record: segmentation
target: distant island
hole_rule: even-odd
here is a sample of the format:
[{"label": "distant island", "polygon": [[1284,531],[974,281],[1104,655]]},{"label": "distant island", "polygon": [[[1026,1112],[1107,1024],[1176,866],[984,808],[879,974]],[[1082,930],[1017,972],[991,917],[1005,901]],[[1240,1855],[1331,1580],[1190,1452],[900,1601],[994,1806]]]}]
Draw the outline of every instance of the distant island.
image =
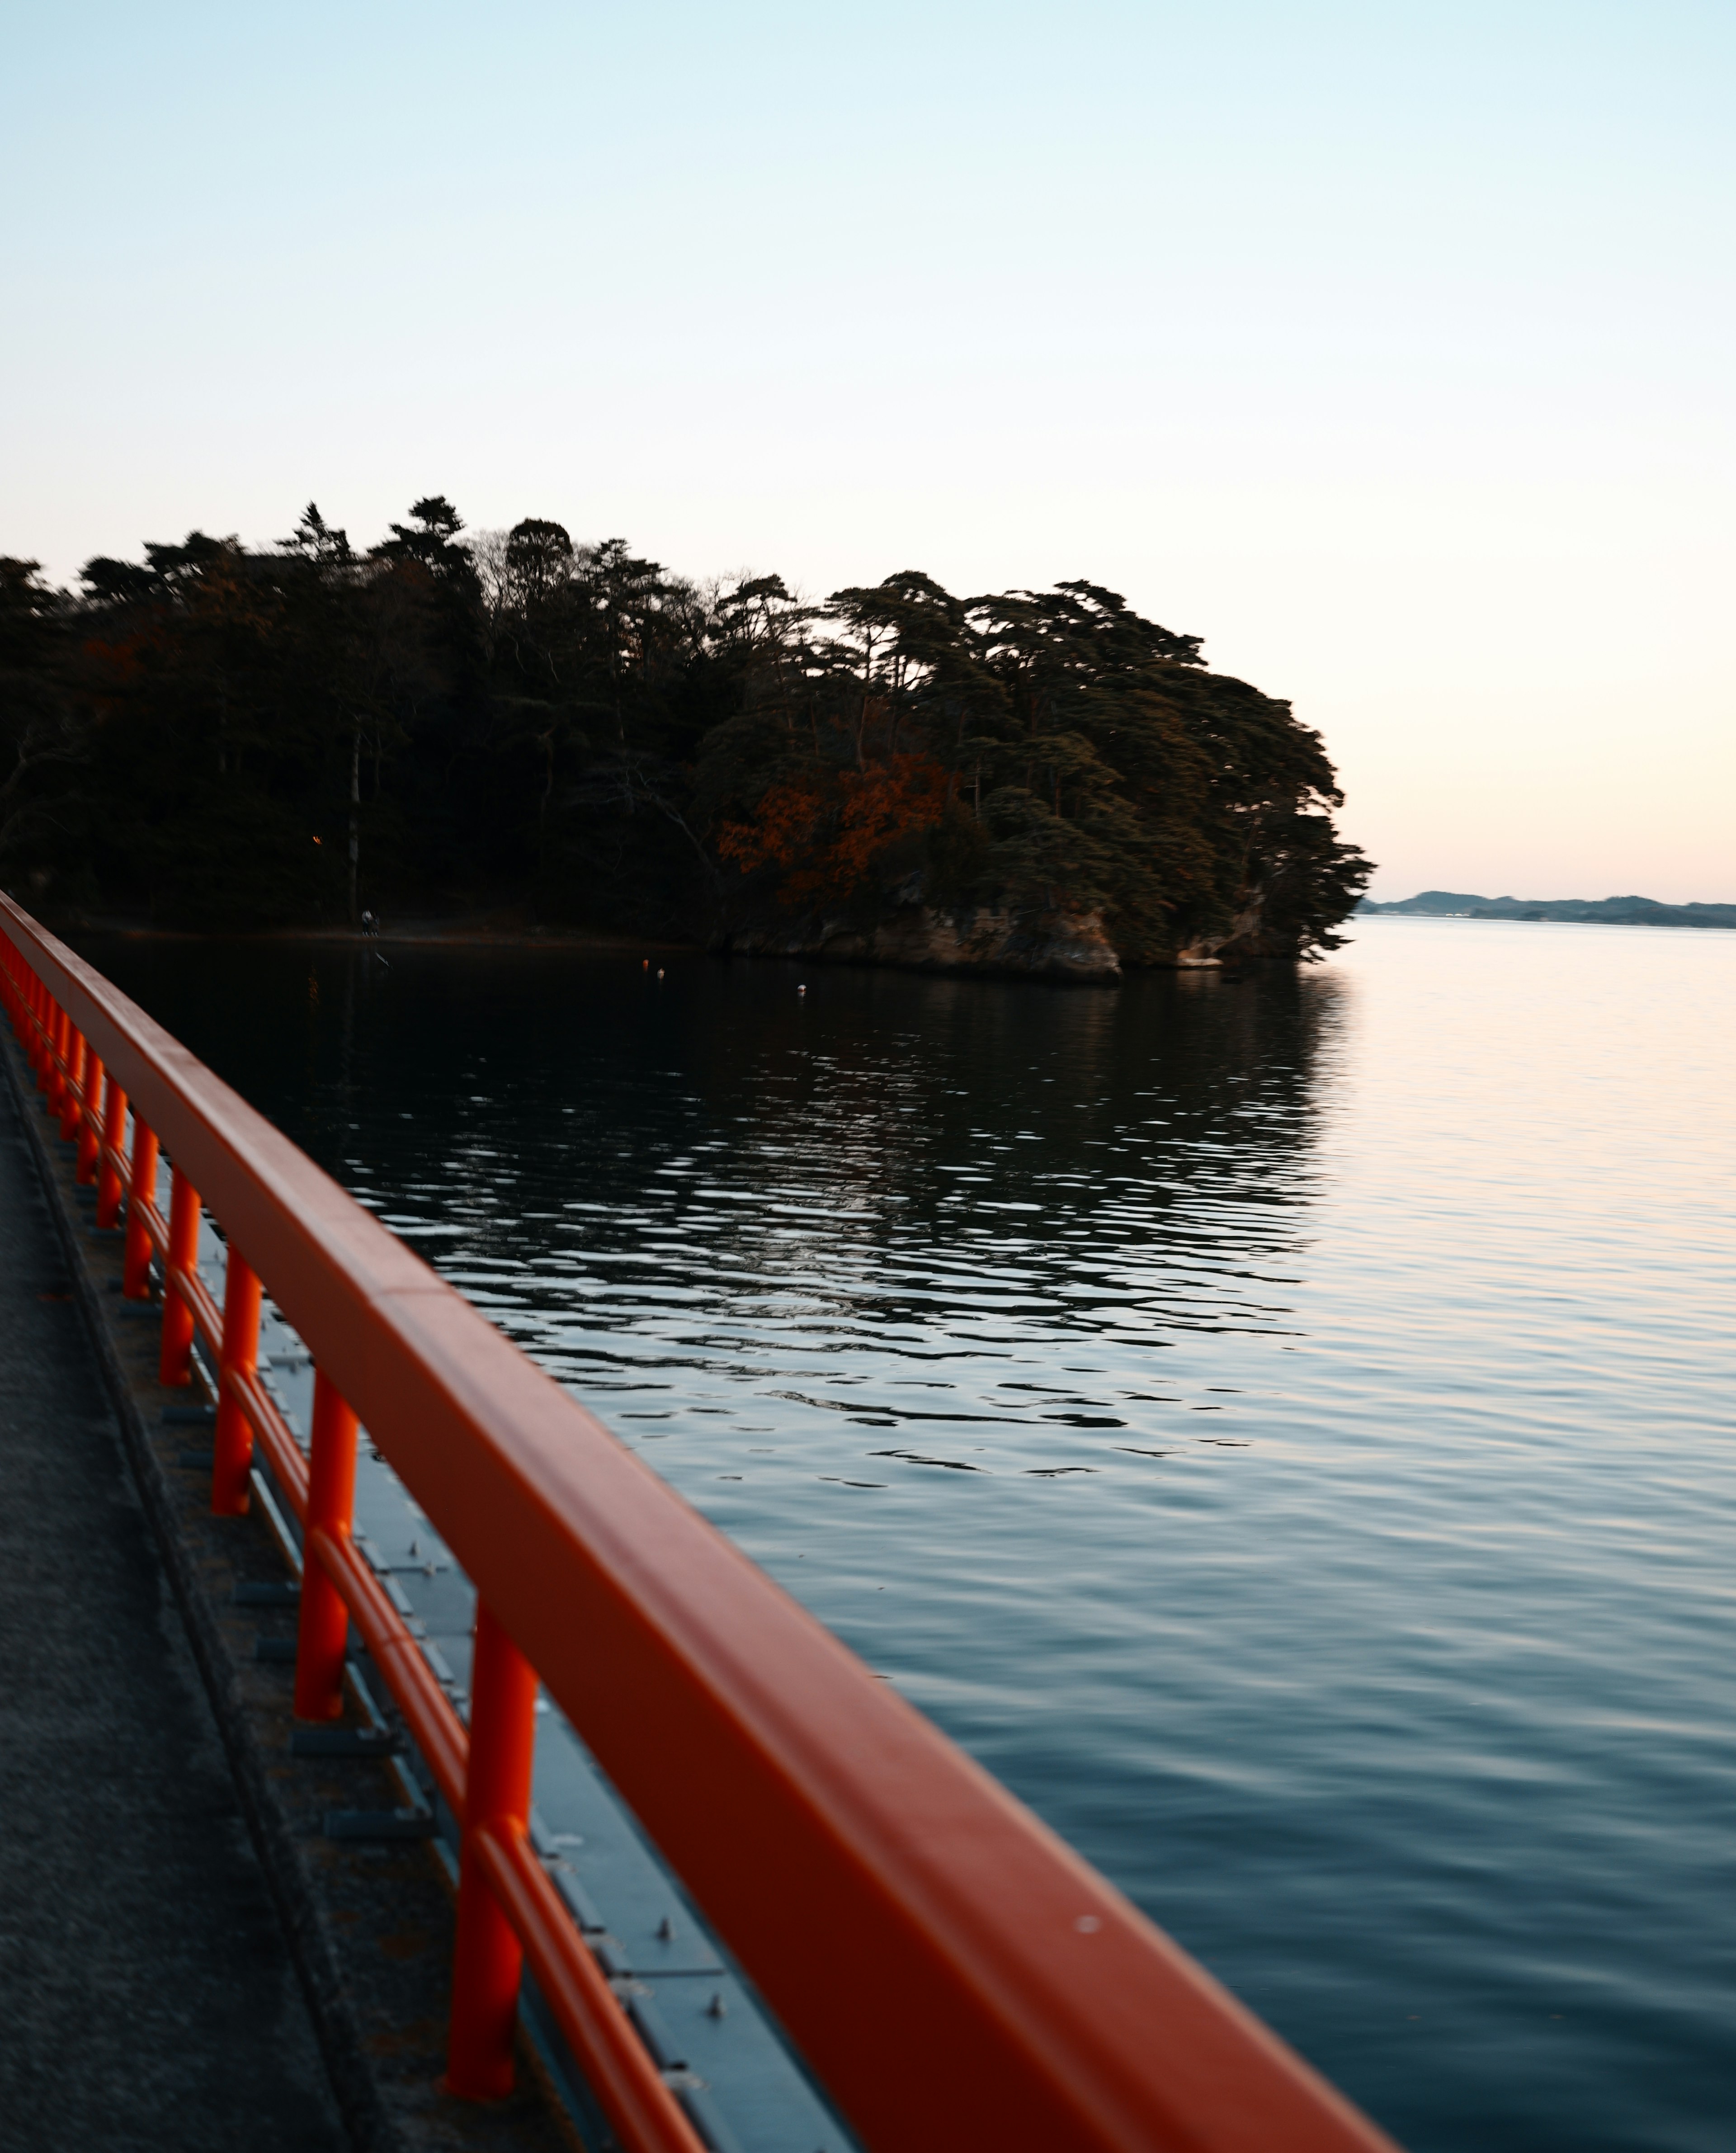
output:
[{"label": "distant island", "polygon": [[1404,900],[1381,903],[1364,897],[1357,908],[1358,913],[1403,915],[1736,929],[1736,903],[1693,903],[1675,906],[1635,894],[1600,899],[1520,899],[1509,896],[1489,898],[1469,893],[1431,890]]},{"label": "distant island", "polygon": [[960,597],[914,568],[812,603],[771,573],[695,582],[608,539],[584,544],[546,518],[472,533],[445,496],[427,496],[366,552],[309,505],[292,534],[265,547],[195,532],[134,559],[91,558],[72,591],[51,587],[32,561],[0,558],[0,883],[57,917],[206,929],[339,928],[371,914],[600,929],[750,953],[1104,981],[1128,965],[1188,966],[1301,958],[1333,946],[1372,869],[1333,822],[1341,796],[1322,741],[1283,701],[1206,667],[1199,640],[1140,617],[1115,593],[1085,581]]}]

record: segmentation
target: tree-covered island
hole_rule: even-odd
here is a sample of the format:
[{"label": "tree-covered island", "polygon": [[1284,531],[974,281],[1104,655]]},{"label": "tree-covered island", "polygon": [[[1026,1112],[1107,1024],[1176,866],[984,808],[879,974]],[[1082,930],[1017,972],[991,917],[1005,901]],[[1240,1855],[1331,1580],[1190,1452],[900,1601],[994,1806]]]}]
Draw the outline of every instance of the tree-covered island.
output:
[{"label": "tree-covered island", "polygon": [[1331,819],[1341,797],[1321,741],[1284,703],[1206,668],[1198,638],[1171,634],[1089,583],[960,599],[917,571],[807,603],[772,575],[695,583],[611,541],[578,545],[552,521],[470,534],[447,500],[430,496],[365,552],[309,506],[291,537],[267,550],[202,535],[145,547],[143,562],[92,558],[72,593],[53,589],[30,561],[0,561],[0,883],[46,908],[212,929],[343,924],[367,907],[388,914],[498,912],[732,948],[1102,979],[1119,967],[1301,956],[1333,946],[1372,870]]}]

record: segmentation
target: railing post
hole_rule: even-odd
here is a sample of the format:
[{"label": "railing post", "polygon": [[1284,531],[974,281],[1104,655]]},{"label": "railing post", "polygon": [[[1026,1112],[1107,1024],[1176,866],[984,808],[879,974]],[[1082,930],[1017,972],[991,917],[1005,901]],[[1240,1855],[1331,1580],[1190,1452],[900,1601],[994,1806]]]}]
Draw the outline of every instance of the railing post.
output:
[{"label": "railing post", "polygon": [[76,1180],[86,1185],[96,1180],[101,1138],[100,1107],[105,1074],[104,1063],[86,1041],[84,1066],[84,1092],[79,1137]]},{"label": "railing post", "polygon": [[151,1240],[143,1217],[143,1205],[155,1203],[159,1156],[159,1139],[135,1111],[134,1128],[122,1297],[135,1300],[148,1298]]},{"label": "railing post", "polygon": [[115,1082],[112,1072],[108,1072],[99,1159],[95,1224],[100,1230],[111,1230],[118,1222],[122,1191],[121,1178],[109,1153],[120,1151],[124,1143],[128,1101],[125,1091]]},{"label": "railing post", "polygon": [[83,1096],[82,1086],[84,1072],[88,1065],[88,1047],[83,1034],[68,1020],[66,1039],[66,1064],[60,1099],[59,1134],[63,1141],[71,1141],[78,1132]]},{"label": "railing post", "polygon": [[228,1244],[214,1446],[211,1509],[218,1515],[241,1515],[249,1509],[249,1481],[253,1446],[252,1423],[229,1387],[232,1372],[250,1377],[256,1372],[262,1293],[260,1280],[240,1255],[232,1239]]},{"label": "railing post", "polygon": [[65,1015],[44,988],[47,1020],[44,1056],[38,1075],[38,1087],[45,1094],[51,1111],[58,1111],[58,1086],[60,1082],[57,1058],[64,1043],[63,1027],[67,1021]]},{"label": "railing post", "polygon": [[473,1841],[484,1825],[511,1834],[527,1830],[534,1752],[537,1680],[534,1671],[488,1607],[478,1600],[471,1686],[470,1740],[446,2079],[451,2094],[471,2101],[503,2098],[513,2087],[513,2041],[522,1957],[522,1945],[483,1877]]},{"label": "railing post", "polygon": [[196,1263],[201,1217],[201,1200],[184,1172],[176,1165],[172,1169],[171,1215],[165,1260],[164,1309],[159,1381],[164,1387],[182,1387],[191,1382],[191,1350],[194,1331],[192,1308],[173,1282],[177,1270],[192,1271]]},{"label": "railing post", "polygon": [[294,1711],[303,1719],[325,1720],[342,1716],[342,1678],[349,1626],[348,1606],[318,1555],[313,1535],[320,1528],[337,1539],[349,1538],[352,1529],[358,1434],[356,1415],[323,1372],[316,1370],[310,1450],[306,1550],[301,1589]]}]

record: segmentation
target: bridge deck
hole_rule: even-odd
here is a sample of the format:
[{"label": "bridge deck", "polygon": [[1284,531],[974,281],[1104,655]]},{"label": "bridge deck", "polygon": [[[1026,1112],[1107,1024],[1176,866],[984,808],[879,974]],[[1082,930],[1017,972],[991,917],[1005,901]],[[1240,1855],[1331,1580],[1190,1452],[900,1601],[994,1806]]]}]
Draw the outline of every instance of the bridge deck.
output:
[{"label": "bridge deck", "polygon": [[10,2145],[308,2153],[347,2144],[284,1935],[247,1831],[215,1722],[130,1476],[10,1085],[0,1079],[0,2111]]}]

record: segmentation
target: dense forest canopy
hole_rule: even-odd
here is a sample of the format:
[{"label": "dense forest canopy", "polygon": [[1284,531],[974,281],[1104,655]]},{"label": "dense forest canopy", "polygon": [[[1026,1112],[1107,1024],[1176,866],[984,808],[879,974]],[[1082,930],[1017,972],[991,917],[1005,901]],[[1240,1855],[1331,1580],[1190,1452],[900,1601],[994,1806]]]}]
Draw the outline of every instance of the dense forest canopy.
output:
[{"label": "dense forest canopy", "polygon": [[1161,964],[1190,949],[1290,956],[1332,945],[1370,871],[1331,820],[1341,798],[1321,740],[1280,702],[1204,666],[1197,638],[1171,634],[1090,583],[960,598],[914,570],[808,603],[771,575],[694,583],[612,540],[580,545],[551,520],[471,534],[445,498],[428,496],[364,553],[309,505],[291,537],[262,551],[194,531],[180,544],[147,544],[143,562],[92,558],[73,593],[49,588],[33,562],[0,561],[0,880],[35,903],[206,928],[344,922],[361,909],[445,914],[515,905],[546,919],[724,941],[756,923],[783,922],[797,939],[914,905],[1041,923],[1094,917],[1125,960]]}]

